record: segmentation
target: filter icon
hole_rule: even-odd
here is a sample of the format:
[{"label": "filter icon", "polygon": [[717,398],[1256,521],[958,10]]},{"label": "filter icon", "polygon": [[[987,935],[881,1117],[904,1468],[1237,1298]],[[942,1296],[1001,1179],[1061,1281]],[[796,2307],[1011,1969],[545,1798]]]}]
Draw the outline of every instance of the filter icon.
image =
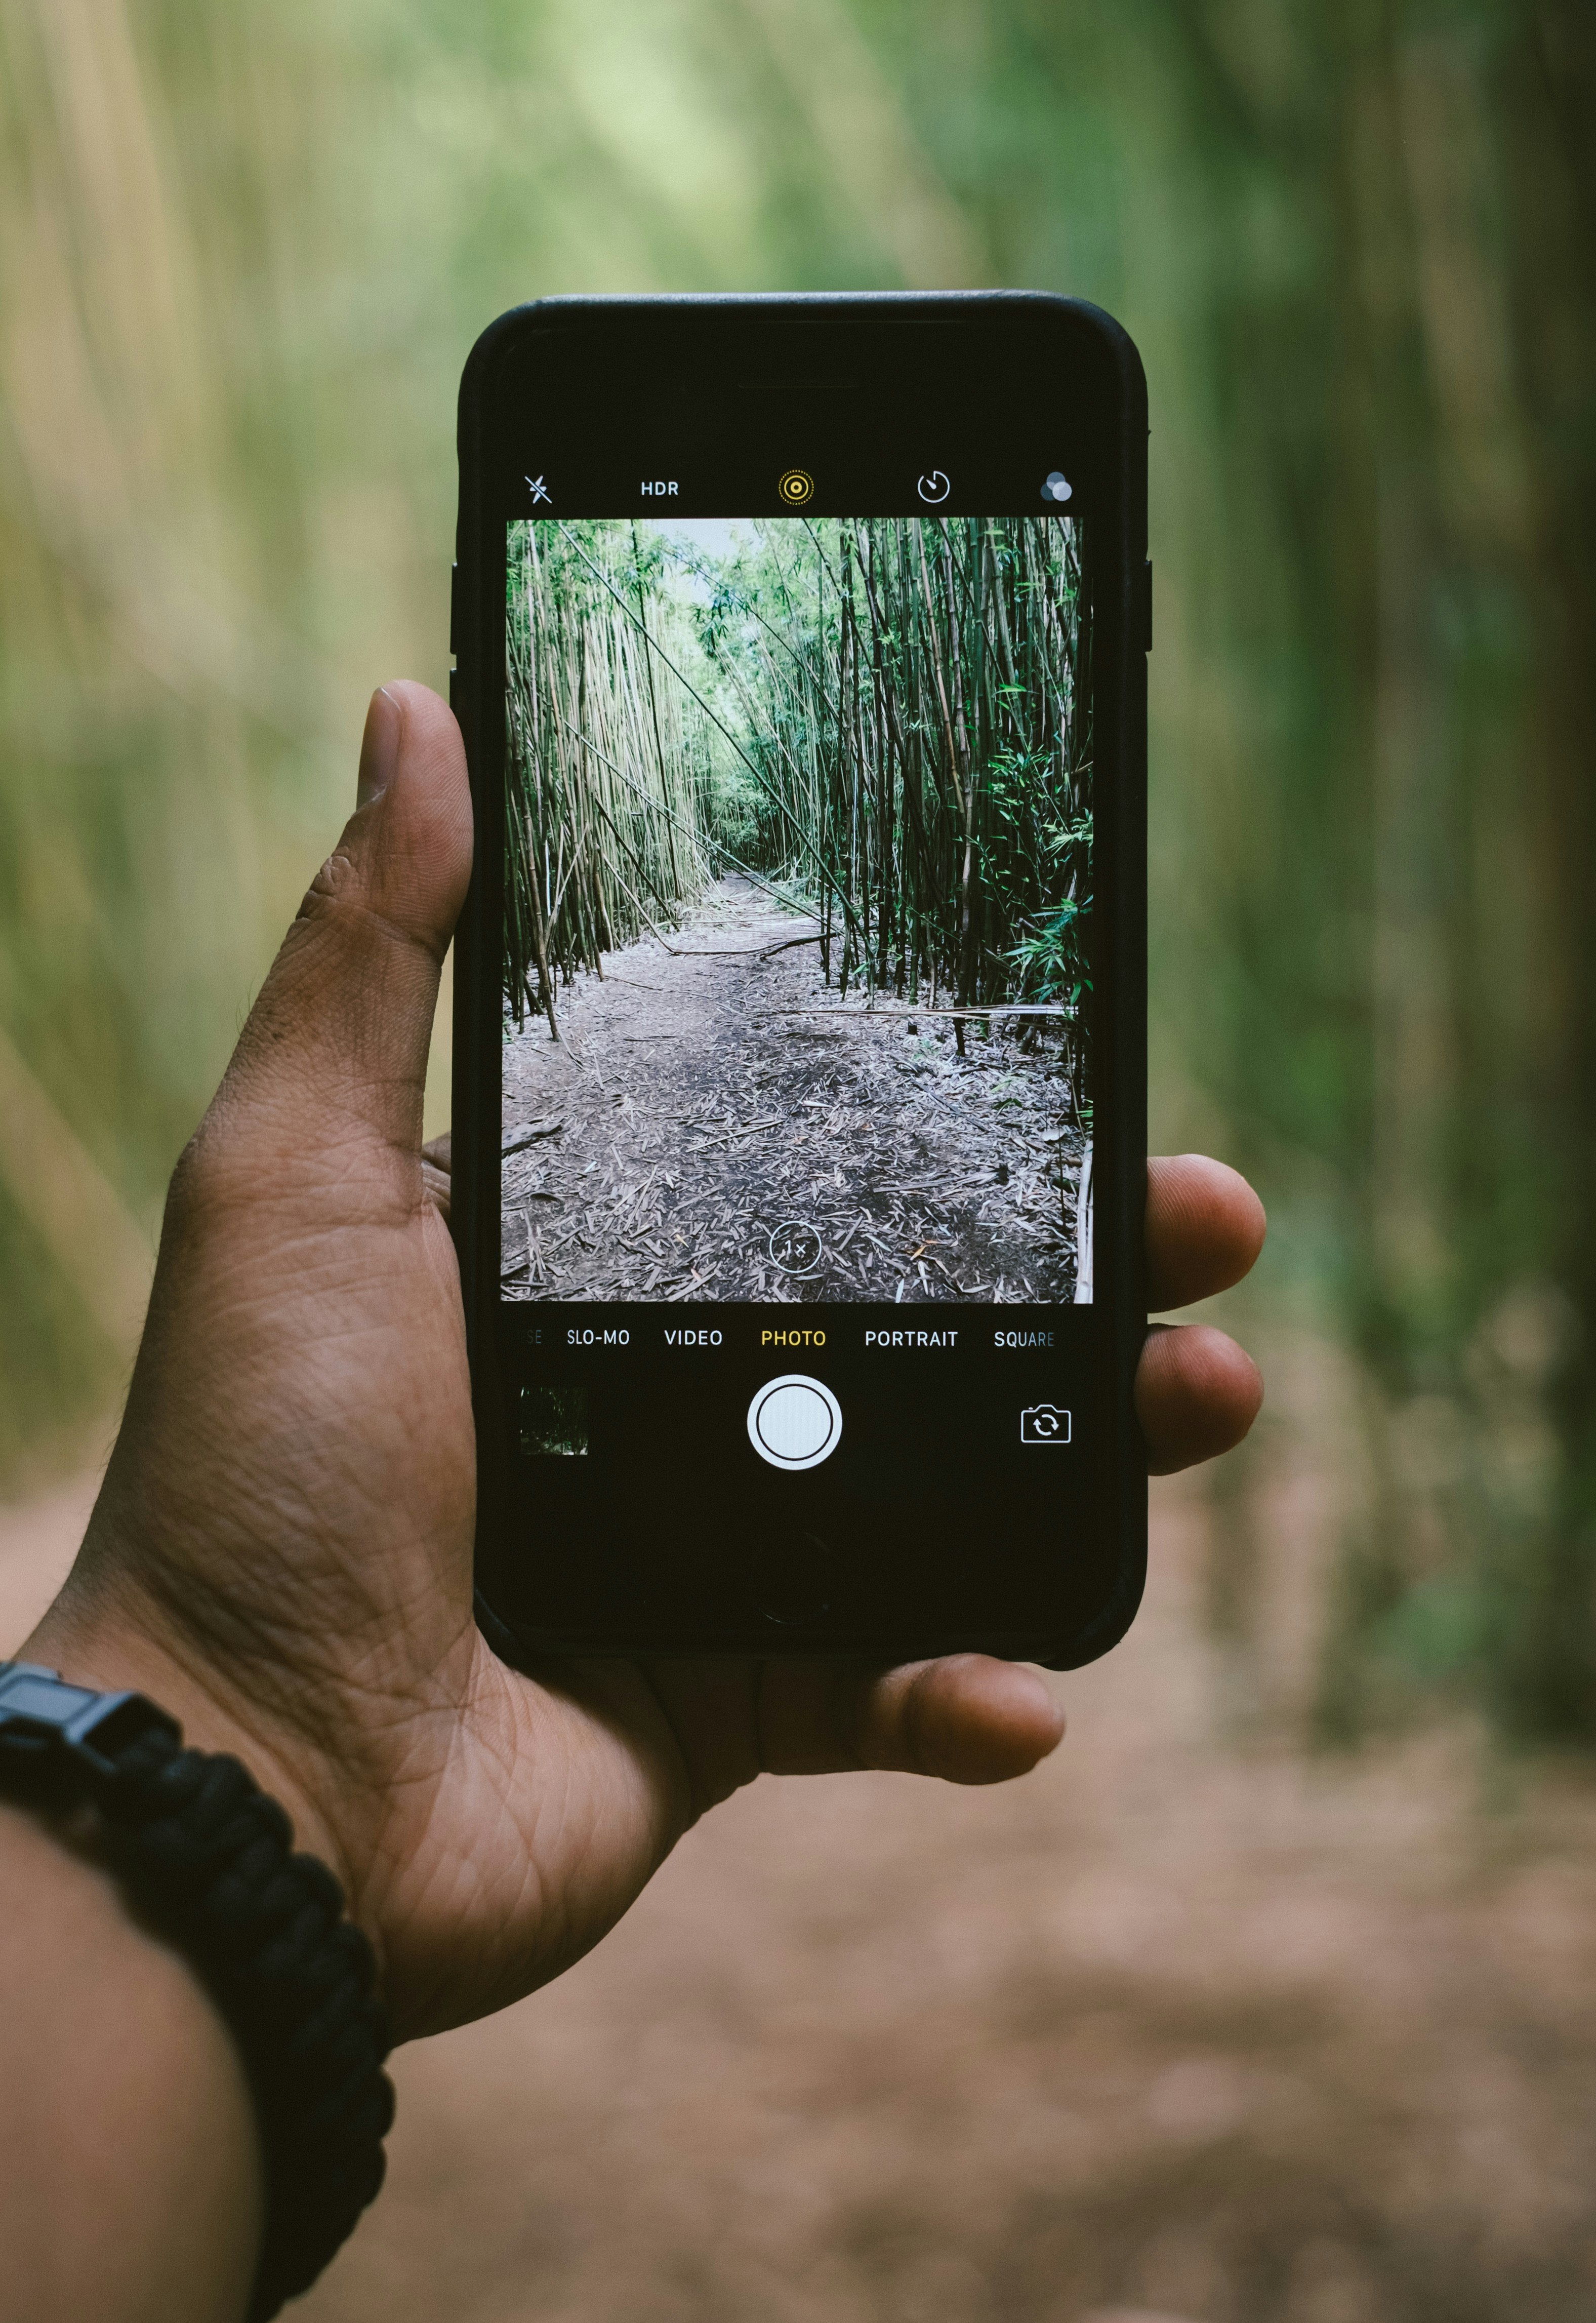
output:
[{"label": "filter icon", "polygon": [[808,501],[812,495],[814,485],[812,477],[806,472],[797,467],[784,472],[779,480],[777,488],[779,496],[789,505],[799,506]]},{"label": "filter icon", "polygon": [[1054,471],[1047,476],[1041,487],[1042,500],[1054,503],[1066,503],[1072,498],[1072,486],[1062,473]]}]

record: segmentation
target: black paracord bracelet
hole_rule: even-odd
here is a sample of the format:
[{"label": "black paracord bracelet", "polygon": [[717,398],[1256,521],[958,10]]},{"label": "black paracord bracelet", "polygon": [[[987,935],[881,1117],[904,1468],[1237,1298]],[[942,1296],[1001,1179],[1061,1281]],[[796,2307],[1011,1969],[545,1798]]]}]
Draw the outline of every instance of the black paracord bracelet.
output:
[{"label": "black paracord bracelet", "polygon": [[98,1813],[97,1850],[148,1924],[190,1960],[237,2042],[257,2109],[265,2172],[266,2227],[248,2323],[263,2323],[316,2280],[381,2187],[394,2094],[382,2068],[391,2043],[374,1991],[375,1960],[365,1935],[345,1919],[339,1882],[316,1858],[292,1852],[289,1818],[234,1758],[184,1749],[178,1724],[139,1694],[94,1694],[35,1665],[0,1663],[0,1796],[60,1816],[88,1804]]}]

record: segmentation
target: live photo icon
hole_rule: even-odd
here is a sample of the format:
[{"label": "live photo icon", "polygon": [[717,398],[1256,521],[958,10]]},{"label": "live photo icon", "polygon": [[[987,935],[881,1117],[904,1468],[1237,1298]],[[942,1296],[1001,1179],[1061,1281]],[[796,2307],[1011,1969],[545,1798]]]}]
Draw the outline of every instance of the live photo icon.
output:
[{"label": "live photo icon", "polygon": [[1023,1409],[1020,1418],[1020,1441],[1028,1444],[1069,1444],[1070,1440],[1071,1418],[1070,1411],[1046,1403]]}]

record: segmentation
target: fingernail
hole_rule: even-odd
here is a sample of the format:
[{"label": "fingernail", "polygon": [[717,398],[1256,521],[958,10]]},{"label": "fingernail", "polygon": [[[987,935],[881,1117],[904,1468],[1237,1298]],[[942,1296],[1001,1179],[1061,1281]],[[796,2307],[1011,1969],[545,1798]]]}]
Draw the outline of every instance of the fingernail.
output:
[{"label": "fingernail", "polygon": [[374,802],[388,786],[396,767],[403,715],[400,703],[382,687],[372,695],[362,737],[357,783],[357,811]]}]

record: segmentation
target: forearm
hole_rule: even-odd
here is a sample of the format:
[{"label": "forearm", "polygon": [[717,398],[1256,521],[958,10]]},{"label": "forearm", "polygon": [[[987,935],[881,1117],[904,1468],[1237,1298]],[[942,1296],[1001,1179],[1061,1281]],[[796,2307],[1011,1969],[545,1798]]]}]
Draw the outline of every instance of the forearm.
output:
[{"label": "forearm", "polygon": [[0,2323],[234,2323],[247,2307],[261,2229],[262,2193],[254,2116],[243,2070],[222,2019],[183,1958],[137,1926],[113,1880],[25,1813],[0,1804]]}]

